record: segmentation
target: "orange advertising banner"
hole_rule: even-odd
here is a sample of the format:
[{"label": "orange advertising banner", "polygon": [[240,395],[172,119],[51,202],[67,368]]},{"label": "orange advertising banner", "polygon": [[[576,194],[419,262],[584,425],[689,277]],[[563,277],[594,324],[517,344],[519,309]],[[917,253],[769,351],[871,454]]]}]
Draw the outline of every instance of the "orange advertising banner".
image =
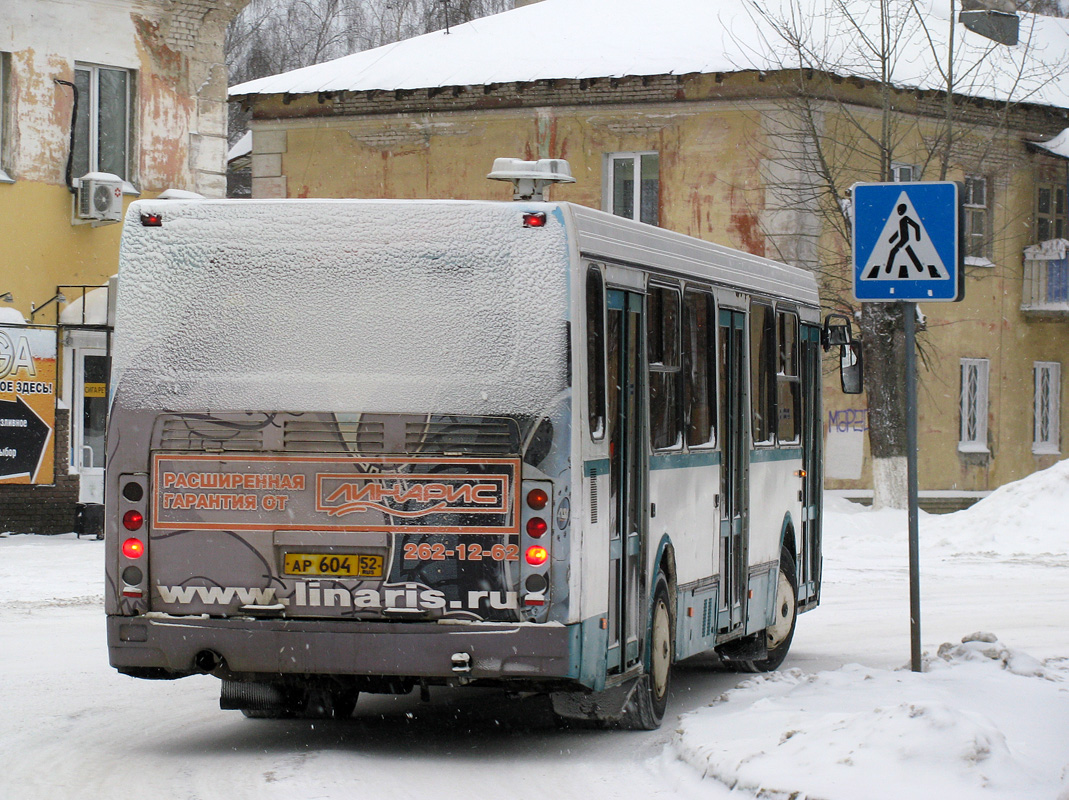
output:
[{"label": "orange advertising banner", "polygon": [[55,425],[57,364],[56,333],[54,329],[0,325],[0,484],[54,484]]}]

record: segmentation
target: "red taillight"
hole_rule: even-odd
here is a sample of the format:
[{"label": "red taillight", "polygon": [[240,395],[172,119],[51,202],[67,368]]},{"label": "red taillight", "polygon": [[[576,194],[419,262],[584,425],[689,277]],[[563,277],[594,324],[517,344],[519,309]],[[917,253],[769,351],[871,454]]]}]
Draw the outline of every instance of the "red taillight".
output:
[{"label": "red taillight", "polygon": [[546,521],[539,517],[533,517],[526,523],[526,528],[527,534],[533,538],[540,538],[548,531],[548,525]]},{"label": "red taillight", "polygon": [[125,528],[131,531],[137,531],[142,527],[144,520],[142,513],[136,510],[129,510],[124,515],[122,521]]},{"label": "red taillight", "polygon": [[535,510],[541,510],[547,506],[549,499],[548,494],[541,489],[535,489],[531,490],[527,495],[526,500],[528,506]]},{"label": "red taillight", "polygon": [[544,564],[548,558],[548,550],[544,547],[535,545],[528,548],[525,555],[527,563],[533,566],[540,566]]},{"label": "red taillight", "polygon": [[141,223],[144,227],[162,227],[162,215],[158,213],[142,213],[140,217]]},{"label": "red taillight", "polygon": [[540,228],[545,226],[547,221],[547,216],[545,212],[527,212],[523,214],[523,221],[524,227],[531,228]]},{"label": "red taillight", "polygon": [[141,557],[144,553],[144,544],[141,540],[134,538],[129,538],[122,544],[122,551],[124,556],[131,559],[136,559]]}]

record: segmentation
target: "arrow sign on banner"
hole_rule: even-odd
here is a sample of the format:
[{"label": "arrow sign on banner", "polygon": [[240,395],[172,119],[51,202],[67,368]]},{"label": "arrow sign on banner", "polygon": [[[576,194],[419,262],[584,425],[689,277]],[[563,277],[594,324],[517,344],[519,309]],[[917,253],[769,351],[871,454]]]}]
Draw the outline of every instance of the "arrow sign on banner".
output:
[{"label": "arrow sign on banner", "polygon": [[23,477],[33,478],[39,466],[49,439],[51,429],[20,397],[15,401],[0,401],[0,479]]}]

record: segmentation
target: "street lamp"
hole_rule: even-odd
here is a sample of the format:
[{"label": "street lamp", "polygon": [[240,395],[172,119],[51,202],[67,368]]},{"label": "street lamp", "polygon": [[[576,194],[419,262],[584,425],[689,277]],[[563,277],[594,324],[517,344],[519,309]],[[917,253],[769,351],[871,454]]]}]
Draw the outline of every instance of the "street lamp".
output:
[{"label": "street lamp", "polygon": [[1019,18],[1015,11],[1014,4],[1009,0],[962,0],[962,10],[957,18],[967,29],[1003,45],[1015,46],[1019,40]]}]

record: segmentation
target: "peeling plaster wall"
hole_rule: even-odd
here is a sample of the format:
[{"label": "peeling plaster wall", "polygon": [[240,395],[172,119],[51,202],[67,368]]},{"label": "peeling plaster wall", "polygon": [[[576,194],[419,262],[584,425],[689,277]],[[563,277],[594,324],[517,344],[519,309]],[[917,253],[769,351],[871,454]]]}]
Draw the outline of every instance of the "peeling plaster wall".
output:
[{"label": "peeling plaster wall", "polygon": [[8,112],[11,116],[7,164],[18,180],[63,184],[72,104],[71,89],[54,83],[55,79],[72,80],[75,61],[134,70],[132,118],[135,122],[130,178],[142,191],[157,192],[169,187],[193,190],[212,196],[225,195],[226,79],[222,47],[226,23],[248,1],[174,0],[123,2],[116,0],[6,0],[0,27],[0,51],[10,53],[11,68]]}]

